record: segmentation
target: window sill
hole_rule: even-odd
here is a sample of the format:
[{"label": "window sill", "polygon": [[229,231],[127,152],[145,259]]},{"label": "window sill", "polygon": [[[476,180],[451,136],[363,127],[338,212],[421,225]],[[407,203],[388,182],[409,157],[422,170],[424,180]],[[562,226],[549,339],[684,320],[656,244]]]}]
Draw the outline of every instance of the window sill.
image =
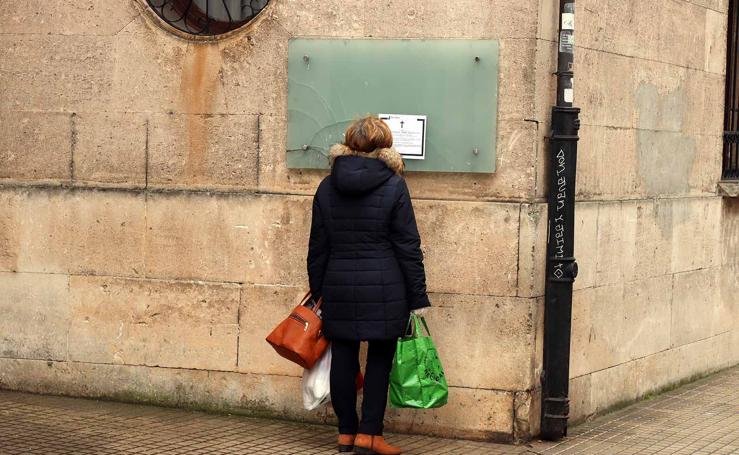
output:
[{"label": "window sill", "polygon": [[718,192],[722,197],[726,197],[735,198],[739,197],[739,180],[726,180],[718,182]]}]

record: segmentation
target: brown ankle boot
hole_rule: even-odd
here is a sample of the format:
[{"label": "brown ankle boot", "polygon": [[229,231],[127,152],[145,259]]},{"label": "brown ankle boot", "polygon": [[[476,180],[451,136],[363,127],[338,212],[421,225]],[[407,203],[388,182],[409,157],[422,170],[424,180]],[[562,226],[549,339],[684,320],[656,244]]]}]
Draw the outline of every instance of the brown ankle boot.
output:
[{"label": "brown ankle boot", "polygon": [[401,449],[388,444],[381,435],[373,435],[363,434],[359,433],[354,441],[354,450],[356,454],[369,455],[397,455],[401,454]]},{"label": "brown ankle boot", "polygon": [[338,439],[338,452],[343,453],[352,452],[354,449],[354,443],[356,435],[354,434],[339,434]]}]

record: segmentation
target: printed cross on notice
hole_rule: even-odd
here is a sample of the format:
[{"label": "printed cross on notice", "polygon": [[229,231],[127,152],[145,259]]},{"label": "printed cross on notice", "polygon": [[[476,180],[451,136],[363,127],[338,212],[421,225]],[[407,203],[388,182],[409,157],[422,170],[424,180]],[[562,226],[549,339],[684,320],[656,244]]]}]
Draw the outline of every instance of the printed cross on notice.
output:
[{"label": "printed cross on notice", "polygon": [[404,123],[404,122],[402,119],[400,123],[401,128],[402,130]]}]

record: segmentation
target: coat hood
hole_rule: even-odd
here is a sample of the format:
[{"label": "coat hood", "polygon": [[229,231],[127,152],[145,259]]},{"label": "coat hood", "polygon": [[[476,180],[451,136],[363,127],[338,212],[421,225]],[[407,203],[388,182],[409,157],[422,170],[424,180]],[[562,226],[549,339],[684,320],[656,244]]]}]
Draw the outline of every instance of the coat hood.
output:
[{"label": "coat hood", "polygon": [[367,193],[382,184],[395,174],[401,175],[404,167],[401,155],[394,148],[381,148],[369,153],[355,151],[342,144],[336,144],[329,150],[329,158],[332,170],[332,182],[341,193],[357,195]]}]

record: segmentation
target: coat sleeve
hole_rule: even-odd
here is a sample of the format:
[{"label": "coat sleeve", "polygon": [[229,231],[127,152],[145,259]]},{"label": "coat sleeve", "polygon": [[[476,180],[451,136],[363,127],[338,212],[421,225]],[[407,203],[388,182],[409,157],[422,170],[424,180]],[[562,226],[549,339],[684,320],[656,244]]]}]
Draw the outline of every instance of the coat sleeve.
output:
[{"label": "coat sleeve", "polygon": [[307,259],[307,268],[309,280],[309,284],[312,296],[317,301],[321,296],[322,290],[322,286],[330,252],[330,245],[327,230],[322,218],[319,204],[316,197],[313,198],[312,219],[311,225]]},{"label": "coat sleeve", "polygon": [[391,214],[390,237],[396,256],[405,279],[407,297],[410,310],[426,307],[430,305],[426,289],[426,281],[420,237],[417,226],[408,188],[405,182],[402,178],[397,187],[396,200]]}]

